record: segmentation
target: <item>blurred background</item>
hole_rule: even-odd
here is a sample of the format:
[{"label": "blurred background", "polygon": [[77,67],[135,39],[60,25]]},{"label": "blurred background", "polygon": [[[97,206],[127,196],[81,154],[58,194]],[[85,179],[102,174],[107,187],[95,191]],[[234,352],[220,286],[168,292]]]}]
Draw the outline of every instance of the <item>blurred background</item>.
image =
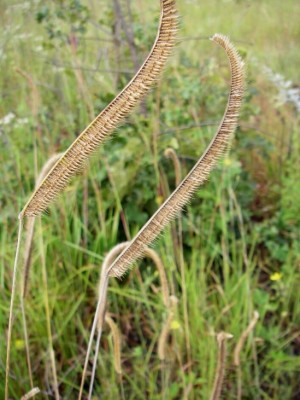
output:
[{"label": "blurred background", "polygon": [[[168,318],[168,311],[163,303],[160,277],[151,259],[142,260],[121,282],[112,279],[107,306],[121,334],[121,373],[115,371],[114,342],[109,326],[104,331],[95,384],[95,398],[112,399],[208,399],[212,390],[218,357],[217,333],[224,330],[234,336],[229,342],[223,399],[300,399],[300,184],[300,142],[299,133],[300,111],[300,2],[295,0],[178,0],[180,19],[179,43],[160,81],[138,108],[95,155],[81,175],[75,178],[56,202],[35,226],[28,291],[25,304],[33,379],[28,374],[21,310],[17,299],[13,334],[10,391],[12,399],[19,398],[30,390],[32,384],[43,390],[38,398],[76,399],[87,343],[96,303],[97,283],[103,257],[114,245],[133,237],[174,188],[181,172],[183,178],[201,155],[217,128],[226,106],[231,72],[223,50],[207,39],[216,32],[229,35],[247,64],[247,88],[239,125],[230,149],[181,215],[164,233],[154,246],[166,270],[169,292],[179,300],[172,317],[163,362],[159,359],[157,349],[159,338]],[[33,190],[38,173],[51,155],[65,150],[95,115],[105,107],[133,76],[152,47],[159,21],[159,1],[134,0],[77,0],[29,1],[1,0],[0,8],[0,160],[0,296],[0,330],[0,382],[4,381],[6,348],[5,343],[17,230],[17,216]],[[175,174],[174,164],[164,153],[169,147],[176,152],[180,167]],[[241,337],[245,338],[237,366],[233,354]],[[258,323],[243,336],[256,311],[260,314]]]}]

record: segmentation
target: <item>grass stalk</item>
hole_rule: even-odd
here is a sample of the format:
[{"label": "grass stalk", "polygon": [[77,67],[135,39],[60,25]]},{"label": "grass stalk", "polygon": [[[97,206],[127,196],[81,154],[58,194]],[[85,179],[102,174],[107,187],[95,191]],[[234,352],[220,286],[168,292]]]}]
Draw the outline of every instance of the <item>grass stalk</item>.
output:
[{"label": "grass stalk", "polygon": [[[185,343],[187,355],[187,360],[190,367],[188,368],[191,370],[192,359],[191,354],[191,347],[189,333],[189,329],[188,306],[187,297],[185,269],[183,251],[182,225],[182,217],[181,212],[179,212],[177,220],[178,229],[177,233],[178,241],[178,246],[176,242],[176,247],[178,255],[178,262],[180,270],[181,280],[182,300],[184,323]],[[166,157],[171,159],[173,163],[175,174],[175,182],[177,188],[182,180],[182,170],[179,158],[176,152],[173,148],[167,148],[164,153]],[[176,230],[176,222],[174,226]]]},{"label": "grass stalk", "polygon": [[16,295],[16,286],[18,267],[19,256],[21,244],[22,231],[23,227],[23,220],[19,216],[19,226],[18,230],[17,243],[15,257],[13,271],[13,278],[12,283],[11,296],[9,316],[8,330],[7,337],[7,346],[6,361],[5,392],[5,400],[8,400],[9,396],[9,386],[10,364],[11,342],[12,337],[13,317],[13,313],[14,303]]},{"label": "grass stalk", "polygon": [[58,387],[57,370],[56,368],[55,355],[53,348],[53,343],[51,325],[51,321],[49,301],[48,290],[48,283],[46,265],[44,249],[43,233],[42,230],[41,218],[39,218],[39,235],[40,253],[42,268],[42,275],[43,287],[44,301],[46,317],[46,322],[48,341],[49,354],[50,358],[52,373],[54,392],[55,396],[55,400],[59,400],[60,398]]},{"label": "grass stalk", "polygon": [[21,294],[20,299],[21,311],[22,315],[23,327],[25,344],[26,354],[27,364],[29,377],[31,388],[32,389],[34,388],[33,381],[32,369],[31,365],[30,350],[28,333],[26,315],[25,308],[25,304],[23,296]]}]

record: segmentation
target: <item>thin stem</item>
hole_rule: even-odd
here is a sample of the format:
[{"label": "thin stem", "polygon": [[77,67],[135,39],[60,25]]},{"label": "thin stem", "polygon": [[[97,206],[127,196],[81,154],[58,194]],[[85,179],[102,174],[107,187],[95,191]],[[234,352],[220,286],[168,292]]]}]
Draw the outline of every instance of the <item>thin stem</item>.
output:
[{"label": "thin stem", "polygon": [[99,352],[100,342],[102,333],[102,329],[98,329],[97,339],[96,343],[94,359],[92,373],[89,390],[89,393],[88,400],[91,400],[93,389],[96,371],[97,365],[98,356]]},{"label": "thin stem", "polygon": [[42,267],[43,285],[44,299],[45,305],[46,319],[47,329],[47,333],[49,344],[50,358],[53,378],[53,382],[55,395],[55,399],[58,400],[60,399],[58,388],[57,372],[56,367],[55,360],[55,356],[53,348],[53,344],[51,328],[51,322],[49,302],[48,292],[48,288],[47,275],[44,248],[42,232],[41,220],[39,217],[39,225],[40,233],[39,231],[40,245],[40,251]]},{"label": "thin stem", "polygon": [[100,282],[99,293],[100,293],[96,311],[95,314],[91,331],[89,341],[88,347],[85,360],[80,389],[78,400],[82,399],[83,390],[89,359],[92,347],[93,340],[98,323],[99,316],[101,311],[104,307],[103,306],[103,302],[105,302],[108,283],[108,276],[105,276],[102,282],[102,286]]},{"label": "thin stem", "polygon": [[6,367],[5,388],[5,400],[8,400],[9,392],[8,394],[9,389],[8,384],[9,384],[10,362],[11,340],[12,335],[13,317],[13,310],[14,302],[16,294],[16,281],[18,269],[18,262],[20,250],[22,230],[23,226],[23,220],[19,216],[19,225],[17,243],[15,258],[13,272],[13,277],[11,295],[10,307],[9,318],[8,330],[7,341]]},{"label": "thin stem", "polygon": [[30,352],[28,335],[27,324],[25,309],[24,299],[22,295],[20,297],[20,301],[22,316],[23,323],[24,337],[25,342],[26,354],[28,370],[29,377],[31,388],[32,389],[34,389],[33,383],[32,370],[30,356]]}]

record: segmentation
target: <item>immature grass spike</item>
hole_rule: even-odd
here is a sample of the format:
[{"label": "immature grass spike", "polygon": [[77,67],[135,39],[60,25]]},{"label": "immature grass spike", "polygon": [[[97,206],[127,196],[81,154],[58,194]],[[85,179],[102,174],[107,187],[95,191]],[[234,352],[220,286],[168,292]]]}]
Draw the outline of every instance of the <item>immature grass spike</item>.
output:
[{"label": "immature grass spike", "polygon": [[215,34],[211,39],[224,48],[229,59],[231,70],[231,83],[229,96],[226,110],[218,130],[205,152],[187,176],[138,233],[127,248],[121,253],[108,270],[109,276],[121,277],[128,270],[135,260],[143,256],[146,247],[150,245],[158,236],[169,222],[175,217],[189,200],[195,191],[208,177],[210,172],[226,149],[233,133],[237,125],[238,114],[242,103],[244,88],[244,64],[235,48],[231,43],[227,37],[220,34]]},{"label": "immature grass spike", "polygon": [[137,73],[124,89],[115,98],[94,120],[79,136],[72,144],[61,158],[55,165],[40,185],[34,192],[29,200],[19,215],[20,220],[26,216],[35,216],[43,212],[49,205],[65,187],[73,176],[83,167],[86,160],[97,150],[99,146],[126,117],[150,89],[159,77],[169,57],[176,42],[176,35],[178,23],[177,12],[175,4],[175,0],[160,0],[161,6],[161,15],[159,29],[155,42],[150,53]]}]

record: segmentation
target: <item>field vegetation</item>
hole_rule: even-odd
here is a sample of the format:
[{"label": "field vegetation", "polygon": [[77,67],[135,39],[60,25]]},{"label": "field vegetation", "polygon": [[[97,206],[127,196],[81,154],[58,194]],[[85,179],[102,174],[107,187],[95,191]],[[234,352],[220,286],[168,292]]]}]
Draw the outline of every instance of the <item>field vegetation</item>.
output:
[{"label": "field vegetation", "polygon": [[[122,280],[111,279],[108,294],[109,318],[103,333],[94,388],[94,398],[113,399],[209,399],[213,389],[218,360],[218,334],[223,331],[234,336],[227,342],[226,370],[222,393],[224,399],[300,400],[300,167],[300,85],[299,76],[300,4],[295,0],[178,0],[180,19],[179,41],[161,79],[153,90],[72,182],[49,210],[36,220],[25,306],[33,381],[28,372],[21,306],[18,297],[16,304],[11,357],[10,397],[17,400],[35,385],[42,389],[37,398],[77,399],[90,329],[94,316],[101,265],[106,254],[117,244],[131,239],[176,186],[179,172],[183,178],[199,158],[217,129],[227,102],[230,72],[224,51],[207,39],[218,31],[228,35],[237,47],[247,65],[247,88],[237,130],[231,148],[179,217],[156,242],[154,248],[164,266],[169,290],[174,302],[171,312],[166,306],[159,272],[151,258],[142,259]],[[53,154],[65,151],[80,132],[114,97],[131,78],[151,48],[158,26],[159,1],[91,0],[20,1],[2,0],[0,7],[1,34],[0,39],[0,295],[0,397],[4,399],[6,340],[14,255],[18,228],[18,214],[28,199],[43,165]],[[121,336],[121,370],[117,360],[112,323],[116,324]],[[162,356],[158,351],[158,342],[167,323],[169,332]],[[164,153],[171,148],[176,152],[180,168]]]}]

